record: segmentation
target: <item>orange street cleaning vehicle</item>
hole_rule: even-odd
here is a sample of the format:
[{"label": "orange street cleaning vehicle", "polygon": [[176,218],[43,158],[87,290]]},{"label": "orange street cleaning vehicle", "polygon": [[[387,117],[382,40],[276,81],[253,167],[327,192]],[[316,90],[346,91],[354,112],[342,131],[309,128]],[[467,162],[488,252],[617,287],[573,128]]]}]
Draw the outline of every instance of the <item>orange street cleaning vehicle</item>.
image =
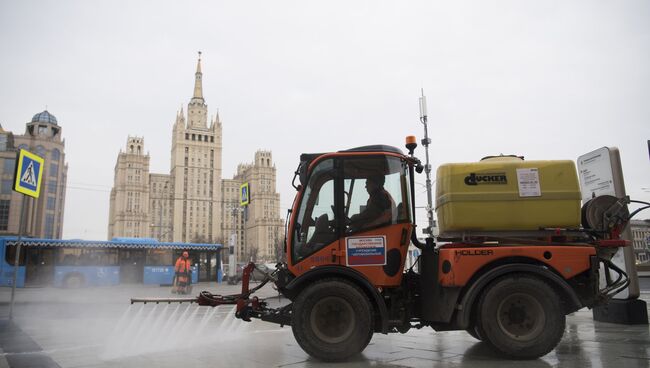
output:
[{"label": "orange street cleaning vehicle", "polygon": [[[627,274],[609,261],[619,247],[629,246],[619,235],[629,219],[625,200],[606,196],[594,198],[582,208],[575,165],[569,161],[526,161],[518,157],[491,157],[476,163],[442,165],[437,174],[436,202],[440,234],[436,245],[431,238],[422,243],[415,235],[415,194],[414,177],[424,169],[413,153],[416,145],[414,136],[407,139],[408,155],[395,147],[375,145],[328,153],[302,155],[293,182],[297,192],[287,225],[285,249],[287,260],[267,275],[265,281],[251,290],[248,282],[255,265],[250,263],[244,270],[241,294],[225,296],[202,292],[195,300],[201,305],[237,304],[236,316],[246,321],[255,318],[291,327],[297,342],[310,355],[323,361],[341,361],[363,351],[375,333],[405,333],[412,328],[431,327],[437,331],[464,330],[505,356],[517,359],[534,359],[552,351],[563,336],[566,314],[602,303],[628,285]],[[291,301],[275,309],[252,293],[270,281],[280,293]],[[422,254],[414,267],[404,267],[410,243],[419,248]],[[135,302],[176,301],[172,299],[131,299]],[[601,272],[606,276],[602,286],[599,281]]]}]

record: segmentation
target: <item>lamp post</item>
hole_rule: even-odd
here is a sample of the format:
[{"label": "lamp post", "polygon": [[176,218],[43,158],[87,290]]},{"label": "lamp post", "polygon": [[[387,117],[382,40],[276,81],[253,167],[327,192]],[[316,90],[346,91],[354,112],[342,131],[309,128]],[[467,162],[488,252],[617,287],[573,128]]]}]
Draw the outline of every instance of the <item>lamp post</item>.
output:
[{"label": "lamp post", "polygon": [[235,284],[236,270],[236,254],[235,250],[237,239],[236,226],[237,214],[243,211],[243,209],[235,204],[237,203],[233,203],[231,208],[232,220],[232,229],[230,237],[229,246],[229,259],[228,282],[229,285]]}]

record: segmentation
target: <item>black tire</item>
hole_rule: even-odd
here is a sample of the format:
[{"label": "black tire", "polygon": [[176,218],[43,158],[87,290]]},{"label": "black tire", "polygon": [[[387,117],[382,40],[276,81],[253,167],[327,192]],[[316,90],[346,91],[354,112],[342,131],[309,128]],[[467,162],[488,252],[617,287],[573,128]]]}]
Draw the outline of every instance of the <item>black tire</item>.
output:
[{"label": "black tire", "polygon": [[565,316],[560,304],[560,297],[547,283],[536,277],[523,274],[514,274],[497,279],[488,286],[482,295],[478,307],[477,331],[482,338],[486,342],[498,352],[510,358],[519,359],[535,359],[548,353],[555,348],[563,336],[565,327]]},{"label": "black tire", "polygon": [[472,325],[474,326],[470,326],[466,331],[467,333],[477,340],[482,341],[483,339],[476,325]]},{"label": "black tire", "polygon": [[63,287],[66,288],[71,289],[75,289],[83,287],[85,284],[85,280],[83,276],[79,274],[70,274],[65,277],[63,281]]},{"label": "black tire", "polygon": [[370,341],[373,333],[373,312],[372,307],[365,293],[352,283],[341,279],[324,279],[306,287],[294,301],[292,313],[292,329],[295,338],[304,351],[313,357],[323,361],[342,361],[363,351]]}]

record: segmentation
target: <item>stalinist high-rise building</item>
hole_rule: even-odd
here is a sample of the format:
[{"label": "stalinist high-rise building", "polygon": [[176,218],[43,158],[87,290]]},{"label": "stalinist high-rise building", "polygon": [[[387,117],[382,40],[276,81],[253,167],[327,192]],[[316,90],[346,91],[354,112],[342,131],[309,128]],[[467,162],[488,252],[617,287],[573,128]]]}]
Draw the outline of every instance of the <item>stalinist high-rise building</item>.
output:
[{"label": "stalinist high-rise building", "polygon": [[187,120],[181,111],[177,117],[173,129],[171,155],[171,172],[173,192],[173,219],[172,223],[173,240],[179,242],[213,242],[221,237],[220,228],[221,206],[222,130],[222,126],[218,116],[208,124],[208,109],[203,97],[202,86],[201,60],[199,58],[195,75],[194,93],[187,107]]},{"label": "stalinist high-rise building", "polygon": [[[274,260],[277,244],[283,226],[279,206],[279,195],[275,190],[275,169],[269,151],[258,151],[253,164],[240,165],[233,179],[222,180],[222,123],[217,112],[215,118],[208,120],[208,107],[203,95],[201,60],[199,53],[192,97],[185,112],[183,108],[177,113],[172,131],[171,164],[169,175],[149,173],[149,155],[145,153],[143,137],[128,137],[126,149],[119,154],[115,169],[114,187],[111,192],[108,237],[151,237],[163,241],[217,243],[225,244],[232,233],[238,233],[238,258],[243,261],[253,258],[264,260]],[[251,201],[246,218],[240,214],[234,223],[232,215],[239,187],[244,182],[251,182]],[[133,205],[137,197],[138,206]]]}]

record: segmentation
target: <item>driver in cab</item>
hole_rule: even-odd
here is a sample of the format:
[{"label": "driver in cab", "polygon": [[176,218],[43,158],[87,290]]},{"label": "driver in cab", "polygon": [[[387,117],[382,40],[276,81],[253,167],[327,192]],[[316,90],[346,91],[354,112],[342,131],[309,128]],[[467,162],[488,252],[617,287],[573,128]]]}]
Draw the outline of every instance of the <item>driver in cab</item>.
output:
[{"label": "driver in cab", "polygon": [[349,232],[354,232],[365,228],[369,228],[391,222],[395,206],[394,200],[388,192],[384,188],[385,176],[381,175],[376,175],[366,179],[366,189],[369,195],[365,208],[361,212],[350,217]]}]

